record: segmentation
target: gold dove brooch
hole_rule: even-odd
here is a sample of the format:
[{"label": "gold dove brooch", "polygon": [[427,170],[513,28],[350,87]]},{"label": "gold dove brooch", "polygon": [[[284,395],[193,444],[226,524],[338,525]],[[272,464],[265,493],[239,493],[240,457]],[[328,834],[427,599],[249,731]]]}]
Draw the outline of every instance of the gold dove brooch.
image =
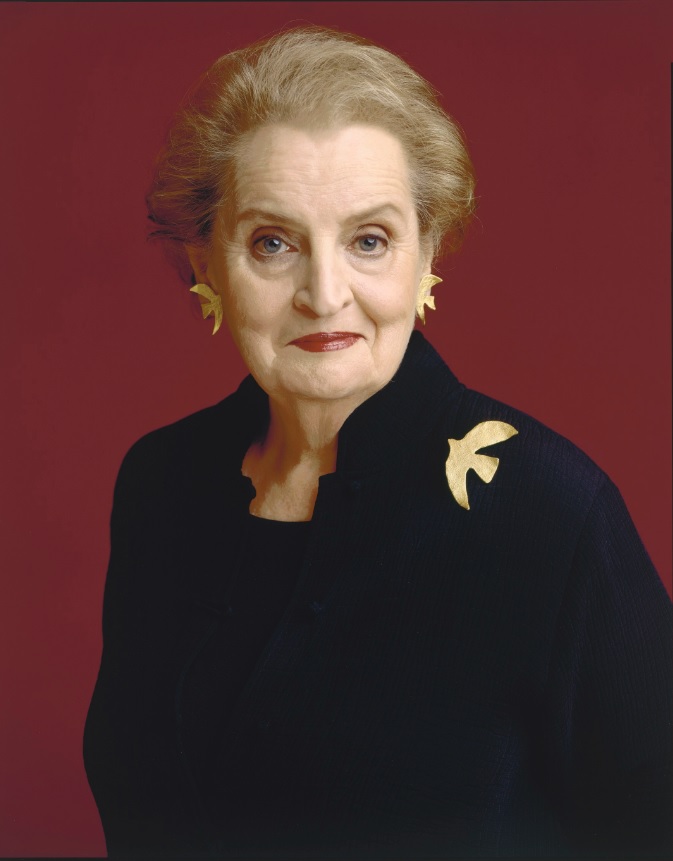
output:
[{"label": "gold dove brooch", "polygon": [[460,440],[448,439],[450,452],[446,462],[446,474],[449,488],[457,503],[465,509],[470,510],[466,482],[468,470],[473,469],[485,483],[490,483],[496,473],[499,463],[499,458],[478,453],[482,448],[502,442],[519,433],[513,426],[501,421],[486,421],[478,424]]}]

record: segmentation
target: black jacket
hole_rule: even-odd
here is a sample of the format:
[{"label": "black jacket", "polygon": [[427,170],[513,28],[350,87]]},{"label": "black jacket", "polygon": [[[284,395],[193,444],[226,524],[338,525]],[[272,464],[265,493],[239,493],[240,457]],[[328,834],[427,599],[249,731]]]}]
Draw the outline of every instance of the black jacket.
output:
[{"label": "black jacket", "polygon": [[[254,490],[240,472],[243,455],[269,419],[267,398],[250,377],[227,400],[140,439],[124,459],[115,491],[110,564],[105,593],[103,658],[85,730],[85,763],[111,854],[297,858],[606,857],[670,852],[673,630],[672,607],[613,483],[575,446],[524,414],[463,387],[420,334],[415,333],[395,379],[351,415],[340,432],[337,471],[321,478],[308,545],[295,593],[225,726],[208,727],[208,680],[199,662],[218,626],[227,625],[227,591],[246,552],[246,511]],[[510,423],[519,433],[485,451],[500,460],[490,484],[468,472],[469,511],[457,503],[446,482],[449,439],[460,440],[480,421]],[[185,713],[204,715],[203,731],[217,736],[224,793],[231,799],[214,819],[205,815],[185,744]]]}]

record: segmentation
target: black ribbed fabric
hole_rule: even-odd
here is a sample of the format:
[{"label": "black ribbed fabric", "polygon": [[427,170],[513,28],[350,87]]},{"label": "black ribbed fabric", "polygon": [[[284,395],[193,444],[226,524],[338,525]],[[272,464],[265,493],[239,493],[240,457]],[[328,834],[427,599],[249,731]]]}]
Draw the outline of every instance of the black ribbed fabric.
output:
[{"label": "black ribbed fabric", "polygon": [[223,800],[217,797],[221,776],[217,773],[221,750],[225,746],[226,728],[235,704],[269,643],[288,605],[300,571],[311,522],[283,522],[264,519],[249,515],[244,525],[244,540],[238,574],[229,589],[223,623],[204,647],[189,677],[185,692],[188,705],[183,714],[183,738],[186,752],[191,761],[194,779],[206,806],[212,807],[215,816]]},{"label": "black ribbed fabric", "polygon": [[[573,445],[527,415],[463,387],[417,331],[393,380],[349,416],[340,433],[336,473],[322,477],[300,568],[290,601],[217,733],[202,735],[212,763],[209,792],[200,783],[195,718],[214,714],[204,696],[219,689],[219,661],[208,658],[228,624],[232,590],[246,568],[251,483],[240,474],[243,456],[268,423],[268,398],[250,377],[226,401],[140,439],[126,456],[116,484],[103,618],[104,654],[85,729],[85,763],[111,855],[122,857],[325,859],[570,858],[673,857],[673,609],[614,484]],[[469,511],[456,504],[444,472],[450,445],[485,420],[510,423],[518,435],[483,451],[500,459],[491,483],[467,475]]]}]

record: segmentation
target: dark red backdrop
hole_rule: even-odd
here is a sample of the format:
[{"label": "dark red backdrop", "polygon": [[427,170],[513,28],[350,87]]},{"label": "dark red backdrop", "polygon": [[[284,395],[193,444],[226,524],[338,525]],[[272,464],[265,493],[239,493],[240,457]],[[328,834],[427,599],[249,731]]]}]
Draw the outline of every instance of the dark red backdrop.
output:
[{"label": "dark red backdrop", "polygon": [[662,577],[670,589],[671,453],[669,246],[670,185],[669,64],[673,56],[673,7],[668,2],[478,3],[402,3],[2,4],[0,11],[3,115],[1,192],[4,284],[1,345],[7,390],[3,398],[3,552],[2,689],[0,855],[97,854],[105,847],[80,758],[81,731],[99,659],[101,598],[105,573],[111,491],[121,456],[138,435],[225,396],[244,372],[225,334],[213,339],[157,250],[146,245],[143,200],[152,160],[172,110],[199,72],[221,54],[300,19],[359,32],[401,54],[436,85],[466,130],[479,177],[480,215],[463,253],[439,268],[444,277],[426,333],[465,382],[535,415],[583,447],[617,481]]}]

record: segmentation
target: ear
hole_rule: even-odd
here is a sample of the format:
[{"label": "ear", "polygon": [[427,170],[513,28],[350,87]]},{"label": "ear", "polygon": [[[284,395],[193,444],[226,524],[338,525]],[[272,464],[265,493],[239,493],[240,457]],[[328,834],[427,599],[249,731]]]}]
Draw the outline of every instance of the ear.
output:
[{"label": "ear", "polygon": [[191,267],[195,277],[196,283],[208,283],[208,278],[207,274],[208,266],[208,256],[206,250],[202,246],[185,245],[185,249],[189,259]]}]

